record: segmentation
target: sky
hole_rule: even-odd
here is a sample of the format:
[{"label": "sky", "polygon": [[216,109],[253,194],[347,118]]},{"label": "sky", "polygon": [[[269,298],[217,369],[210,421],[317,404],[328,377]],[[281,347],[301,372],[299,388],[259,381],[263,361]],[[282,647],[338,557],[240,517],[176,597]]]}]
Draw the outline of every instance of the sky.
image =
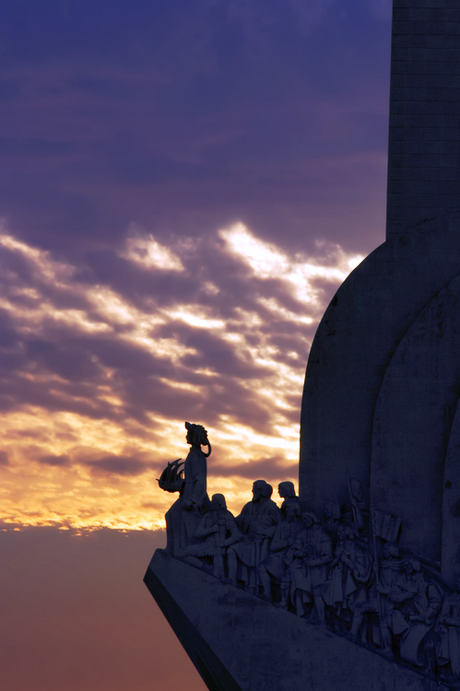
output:
[{"label": "sky", "polygon": [[214,449],[208,463],[208,492],[223,492],[235,515],[251,497],[252,481],[261,477],[272,484],[297,479],[300,400],[310,344],[325,307],[344,278],[371,251],[384,241],[391,19],[391,0],[133,0],[129,3],[112,0],[3,0],[0,10],[0,406],[2,443],[0,449],[1,667],[7,691],[204,691],[204,686],[141,580],[155,548],[165,544],[163,515],[175,497],[160,490],[156,481],[167,462],[187,455],[184,420],[205,425]]}]

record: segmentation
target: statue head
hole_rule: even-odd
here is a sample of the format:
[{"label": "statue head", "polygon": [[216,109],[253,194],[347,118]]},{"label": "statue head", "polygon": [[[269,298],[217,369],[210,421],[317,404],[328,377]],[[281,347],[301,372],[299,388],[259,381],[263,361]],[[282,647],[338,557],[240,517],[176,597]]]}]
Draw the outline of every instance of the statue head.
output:
[{"label": "statue head", "polygon": [[319,522],[317,515],[313,512],[308,510],[309,511],[304,511],[302,514],[302,520],[306,528],[309,528],[316,524],[320,523]]},{"label": "statue head", "polygon": [[408,557],[410,558],[405,559],[404,563],[403,564],[403,571],[408,575],[412,575],[413,573],[421,571],[421,567],[420,563],[417,559]]},{"label": "statue head", "polygon": [[286,506],[286,519],[288,522],[292,522],[299,518],[301,515],[300,503],[296,502],[289,502]]},{"label": "statue head", "polygon": [[281,498],[292,498],[296,496],[295,491],[294,484],[289,481],[283,481],[278,486],[278,493]]},{"label": "statue head", "polygon": [[350,481],[350,487],[351,495],[359,501],[362,501],[363,497],[363,489],[361,484],[360,481],[355,478],[351,478]]},{"label": "statue head", "polygon": [[335,501],[328,501],[325,506],[324,510],[323,515],[325,519],[332,519],[336,520],[340,519],[341,515],[341,508],[339,503]]},{"label": "statue head", "polygon": [[271,497],[273,490],[272,486],[267,483],[266,481],[262,480],[256,480],[253,484],[253,490],[252,488],[253,496],[253,501],[256,501],[262,498],[267,499]]},{"label": "statue head", "polygon": [[211,498],[212,508],[216,510],[221,509],[225,509],[227,508],[226,501],[224,495],[220,494],[213,494]]},{"label": "statue head", "polygon": [[209,442],[206,429],[202,425],[185,422],[185,426],[187,430],[186,439],[187,443],[197,447],[204,445],[209,447]]},{"label": "statue head", "polygon": [[351,525],[346,523],[339,523],[336,530],[337,530],[337,536],[339,540],[344,540],[347,538],[351,538],[353,534],[353,529]]}]

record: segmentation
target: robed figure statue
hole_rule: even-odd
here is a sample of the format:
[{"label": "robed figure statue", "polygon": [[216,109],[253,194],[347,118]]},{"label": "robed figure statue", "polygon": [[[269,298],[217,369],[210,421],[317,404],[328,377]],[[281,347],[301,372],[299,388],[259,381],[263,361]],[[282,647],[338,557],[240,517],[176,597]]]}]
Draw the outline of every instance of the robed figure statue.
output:
[{"label": "robed figure statue", "polygon": [[[211,447],[206,430],[202,425],[185,422],[187,443],[191,446],[183,467],[177,466],[178,461],[168,465],[163,474],[173,467],[174,472],[174,482],[168,487],[164,480],[160,481],[160,486],[167,491],[180,491],[180,496],[165,515],[167,532],[167,546],[166,551],[175,557],[180,558],[185,556],[184,550],[189,546],[197,542],[196,532],[203,515],[210,507],[210,503],[207,493],[207,459],[211,453]],[[205,446],[209,449],[206,453],[202,451],[201,446]]]}]

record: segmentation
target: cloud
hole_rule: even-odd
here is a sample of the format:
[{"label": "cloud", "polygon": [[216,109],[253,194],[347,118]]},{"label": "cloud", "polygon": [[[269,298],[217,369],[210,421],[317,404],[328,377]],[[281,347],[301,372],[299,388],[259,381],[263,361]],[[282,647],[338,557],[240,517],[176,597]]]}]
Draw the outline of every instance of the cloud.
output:
[{"label": "cloud", "polygon": [[95,473],[110,475],[112,474],[124,476],[136,476],[147,471],[146,465],[137,459],[120,456],[107,456],[96,460],[87,460],[83,461],[83,465],[87,466]]},{"label": "cloud", "polygon": [[369,0],[364,11],[361,0],[351,0],[346,4],[325,0],[273,2],[233,0],[218,7],[213,0],[197,0],[192,10],[189,3],[141,3],[128,12],[119,2],[96,16],[86,1],[69,9],[70,21],[57,2],[51,11],[27,15],[14,7],[0,28],[4,48],[0,94],[4,113],[0,134],[0,154],[8,188],[1,211],[21,239],[58,252],[73,263],[87,252],[118,248],[129,225],[148,228],[158,246],[166,247],[171,231],[182,237],[197,237],[241,219],[266,240],[279,240],[286,249],[310,245],[320,235],[345,246],[376,245],[383,228],[387,125],[389,28],[374,17],[386,12],[384,0]]},{"label": "cloud", "polygon": [[172,252],[169,248],[157,242],[151,234],[146,237],[141,228],[138,228],[135,224],[131,224],[129,231],[129,235],[126,242],[126,249],[124,255],[127,259],[132,261],[140,265],[145,268],[153,268],[162,269],[166,271],[183,271],[184,268],[178,256]]},{"label": "cloud", "polygon": [[[5,442],[10,482],[13,473],[27,511],[16,504],[4,502],[1,517],[30,522],[71,522],[75,525],[144,525],[140,504],[152,501],[151,470],[159,474],[167,461],[187,454],[183,433],[183,421],[190,418],[207,426],[214,442],[213,472],[229,483],[229,504],[238,510],[247,490],[243,482],[260,475],[276,482],[292,475],[297,460],[299,407],[305,366],[311,339],[328,297],[361,258],[329,243],[317,243],[314,254],[294,253],[263,240],[240,222],[196,240],[171,236],[168,245],[149,232],[129,227],[121,247],[88,254],[85,262],[72,263],[20,240],[4,230],[0,237],[0,250],[7,259],[0,277],[4,287],[0,304],[0,402],[6,429]],[[156,524],[160,526],[169,498],[156,494]],[[42,484],[46,475],[50,490],[45,501]],[[117,501],[125,504],[122,513],[117,508]]]},{"label": "cloud", "polygon": [[[167,461],[187,454],[182,422],[190,418],[207,425],[213,440],[213,464],[240,470],[219,477],[236,512],[247,498],[246,460],[278,458],[268,469],[274,483],[297,463],[299,405],[308,350],[324,307],[361,252],[374,247],[383,235],[387,132],[389,24],[375,19],[384,4],[369,0],[363,13],[362,2],[242,0],[165,3],[134,2],[128,11],[118,2],[96,14],[89,0],[51,4],[26,14],[15,4],[1,28],[2,54],[0,153],[6,186],[0,213],[7,219],[0,233],[0,409],[2,413],[2,448],[10,462],[0,467],[2,494],[0,520],[97,527],[160,526],[171,498],[158,491],[151,475]],[[140,504],[153,502],[157,508],[144,517]]]},{"label": "cloud", "polygon": [[47,455],[37,458],[37,462],[43,464],[48,465],[54,467],[62,467],[70,465],[70,457],[66,454],[62,454],[60,455]]},{"label": "cloud", "polygon": [[297,476],[298,472],[298,464],[286,465],[285,458],[281,455],[274,455],[276,456],[258,458],[242,463],[232,465],[212,464],[212,472],[221,477],[240,477],[254,481],[260,477],[268,481],[277,479],[284,476],[288,478]]}]

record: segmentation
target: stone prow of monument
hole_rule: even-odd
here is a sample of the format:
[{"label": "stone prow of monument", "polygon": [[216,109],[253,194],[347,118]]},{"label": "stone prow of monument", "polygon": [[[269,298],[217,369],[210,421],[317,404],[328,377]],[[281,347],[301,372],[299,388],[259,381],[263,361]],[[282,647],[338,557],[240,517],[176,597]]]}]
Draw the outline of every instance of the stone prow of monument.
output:
[{"label": "stone prow of monument", "polygon": [[[327,501],[348,502],[347,478],[354,478],[369,490],[371,519],[375,510],[401,519],[400,543],[407,552],[422,558],[448,590],[457,590],[460,565],[460,6],[452,0],[394,0],[393,6],[386,242],[374,251],[350,274],[330,303],[316,333],[309,358],[302,402],[299,481],[301,503],[321,514]],[[440,678],[416,647],[405,659],[390,659],[327,628],[323,628],[157,550],[147,570],[145,582],[200,673],[210,691],[391,691],[459,688],[460,672]],[[438,644],[440,627],[435,624],[433,645]],[[449,654],[460,657],[460,636],[457,650]]]},{"label": "stone prow of monument", "polygon": [[143,579],[210,691],[331,691],[337,689],[364,691],[374,688],[384,691],[430,691],[429,680],[410,669],[393,662],[327,630],[319,629],[300,618],[247,593],[222,582],[157,550]]}]

